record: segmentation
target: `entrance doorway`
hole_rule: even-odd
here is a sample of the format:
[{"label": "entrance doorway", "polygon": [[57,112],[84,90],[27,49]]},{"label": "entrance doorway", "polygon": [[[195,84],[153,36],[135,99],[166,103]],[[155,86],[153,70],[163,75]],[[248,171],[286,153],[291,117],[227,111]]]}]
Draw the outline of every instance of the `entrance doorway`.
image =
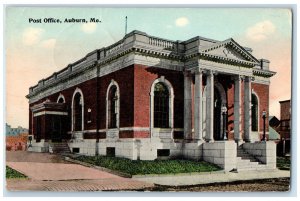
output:
[{"label": "entrance doorway", "polygon": [[221,134],[222,128],[222,116],[221,112],[222,102],[221,96],[219,91],[215,86],[214,91],[214,131],[213,129],[214,136],[214,140],[221,140],[222,138],[222,132]]},{"label": "entrance doorway", "polygon": [[63,119],[62,116],[53,115],[52,114],[50,118],[51,120],[50,119],[51,126],[50,130],[51,136],[51,141],[54,142],[61,142],[62,140],[63,135],[62,120]]},{"label": "entrance doorway", "polygon": [[73,110],[74,118],[74,130],[77,131],[81,131],[82,129],[82,98],[80,93],[77,93],[74,98],[74,104],[73,108],[74,112]]}]

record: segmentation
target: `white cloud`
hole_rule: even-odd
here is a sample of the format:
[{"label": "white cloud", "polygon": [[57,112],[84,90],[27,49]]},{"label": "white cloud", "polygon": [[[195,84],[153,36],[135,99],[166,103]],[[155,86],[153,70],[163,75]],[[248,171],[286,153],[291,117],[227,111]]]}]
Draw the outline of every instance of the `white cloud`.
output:
[{"label": "white cloud", "polygon": [[45,48],[50,49],[54,48],[54,47],[56,43],[56,39],[47,39],[49,40],[45,40],[41,42],[41,46]]},{"label": "white cloud", "polygon": [[251,40],[257,42],[265,40],[266,38],[275,32],[276,28],[272,22],[268,20],[257,23],[253,26],[248,28],[246,32],[246,37]]},{"label": "white cloud", "polygon": [[189,21],[188,18],[184,17],[179,17],[181,18],[177,18],[175,22],[176,26],[182,27],[187,25],[188,23],[189,25]]},{"label": "white cloud", "polygon": [[36,44],[40,41],[40,40],[42,33],[43,35],[44,29],[38,28],[34,28],[30,27],[30,28],[25,29],[22,35],[22,40],[23,44],[30,46]]},{"label": "white cloud", "polygon": [[81,26],[81,30],[86,33],[93,33],[96,29],[97,26],[96,23],[86,23]]}]

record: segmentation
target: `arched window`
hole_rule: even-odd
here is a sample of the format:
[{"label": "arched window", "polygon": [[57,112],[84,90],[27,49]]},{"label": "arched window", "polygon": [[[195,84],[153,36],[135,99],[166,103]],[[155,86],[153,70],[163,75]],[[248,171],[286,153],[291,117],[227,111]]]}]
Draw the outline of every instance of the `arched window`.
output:
[{"label": "arched window", "polygon": [[117,93],[117,87],[115,85],[110,88],[109,97],[109,109],[108,107],[109,113],[109,128],[116,128],[117,126],[117,114],[118,116],[117,107],[117,102],[118,98]]},{"label": "arched window", "polygon": [[77,88],[73,94],[72,103],[72,131],[80,131],[84,130],[84,99],[82,91],[78,88]]},{"label": "arched window", "polygon": [[168,128],[170,127],[169,122],[169,91],[168,89],[163,82],[159,82],[155,84],[154,93],[154,127],[159,128]]},{"label": "arched window", "polygon": [[108,88],[107,95],[107,128],[118,128],[119,126],[119,114],[120,110],[119,105],[120,101],[119,88],[117,83],[113,80],[112,80]]},{"label": "arched window", "polygon": [[58,103],[64,103],[64,99],[62,97],[58,99]]},{"label": "arched window", "polygon": [[256,95],[254,94],[252,94],[251,99],[251,109],[252,123],[251,121],[252,125],[252,131],[258,131],[258,99]]},{"label": "arched window", "polygon": [[82,129],[82,106],[83,108],[82,103],[82,98],[80,93],[77,93],[74,98],[74,106],[73,110],[74,112],[74,127],[75,131],[81,131]]},{"label": "arched window", "polygon": [[65,97],[61,94],[60,94],[57,99],[57,103],[65,103]]}]

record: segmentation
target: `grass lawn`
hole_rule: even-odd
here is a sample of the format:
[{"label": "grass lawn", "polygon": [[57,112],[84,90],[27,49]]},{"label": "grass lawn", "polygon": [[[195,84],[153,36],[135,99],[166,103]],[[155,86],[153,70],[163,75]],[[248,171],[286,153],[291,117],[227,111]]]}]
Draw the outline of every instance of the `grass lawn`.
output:
[{"label": "grass lawn", "polygon": [[22,173],[19,172],[7,166],[6,167],[6,178],[10,178],[8,179],[15,178],[27,178],[27,176],[22,174]]},{"label": "grass lawn", "polygon": [[277,157],[277,168],[281,170],[290,170],[290,163],[291,165],[290,157],[288,156],[284,157]]},{"label": "grass lawn", "polygon": [[221,168],[213,164],[206,162],[202,161],[198,162],[189,160],[159,160],[151,161],[133,160],[122,158],[102,156],[80,156],[73,159],[92,164],[98,166],[104,167],[109,169],[125,173],[132,175],[157,174],[170,174],[179,173],[202,172],[209,172],[214,171],[221,170]]}]

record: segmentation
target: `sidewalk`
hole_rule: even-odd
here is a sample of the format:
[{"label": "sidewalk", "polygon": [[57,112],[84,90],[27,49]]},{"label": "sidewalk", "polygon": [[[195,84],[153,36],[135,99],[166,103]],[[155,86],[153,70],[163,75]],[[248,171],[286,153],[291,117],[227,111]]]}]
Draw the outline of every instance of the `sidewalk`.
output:
[{"label": "sidewalk", "polygon": [[140,190],[154,186],[153,184],[122,177],[103,171],[87,167],[77,164],[70,163],[62,159],[62,157],[58,155],[53,155],[46,153],[16,152],[6,152],[6,165],[28,176],[30,179],[6,179],[6,188],[10,191],[106,191],[135,190]]},{"label": "sidewalk", "polygon": [[228,182],[248,180],[267,179],[273,178],[277,178],[290,177],[290,171],[276,170],[266,170],[264,171],[247,171],[235,173],[233,172],[226,172],[226,173],[222,171],[207,173],[178,174],[174,175],[155,175],[151,176],[145,175],[138,175],[131,177],[135,180],[151,183],[162,185],[173,186],[180,186],[191,185],[206,184],[215,183]]}]

